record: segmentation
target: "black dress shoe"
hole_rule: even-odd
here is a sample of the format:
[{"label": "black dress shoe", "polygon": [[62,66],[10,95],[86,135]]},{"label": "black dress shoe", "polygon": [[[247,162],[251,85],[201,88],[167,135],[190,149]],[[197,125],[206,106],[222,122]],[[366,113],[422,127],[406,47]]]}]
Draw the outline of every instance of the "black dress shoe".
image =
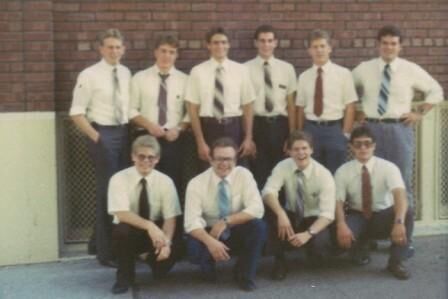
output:
[{"label": "black dress shoe", "polygon": [[407,253],[406,256],[407,258],[411,258],[413,257],[415,253],[415,249],[413,245],[411,244],[410,244],[407,249]]},{"label": "black dress shoe", "polygon": [[389,263],[387,267],[387,270],[394,276],[398,279],[402,280],[406,280],[410,278],[410,274],[409,272],[403,264],[399,263]]},{"label": "black dress shoe", "polygon": [[114,260],[108,260],[98,259],[99,264],[106,267],[117,268],[118,266],[117,262]]},{"label": "black dress shoe", "polygon": [[277,280],[283,280],[286,278],[287,270],[286,261],[282,258],[276,258],[273,269],[272,274],[272,279]]},{"label": "black dress shoe", "polygon": [[256,289],[256,285],[255,284],[252,280],[248,279],[240,279],[240,281],[238,283],[239,288],[242,290],[249,292],[254,291]]},{"label": "black dress shoe", "polygon": [[121,294],[125,293],[129,290],[130,284],[126,282],[120,282],[116,281],[111,290],[113,294]]},{"label": "black dress shoe", "polygon": [[357,265],[358,266],[363,266],[368,264],[372,261],[371,260],[370,256],[366,253],[355,253],[351,258],[353,264]]}]

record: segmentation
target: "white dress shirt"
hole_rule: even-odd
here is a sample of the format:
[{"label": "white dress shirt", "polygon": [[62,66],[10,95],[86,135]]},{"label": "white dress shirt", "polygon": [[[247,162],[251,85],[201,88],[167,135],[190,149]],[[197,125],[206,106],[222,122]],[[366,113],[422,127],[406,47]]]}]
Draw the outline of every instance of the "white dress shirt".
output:
[{"label": "white dress shirt", "polygon": [[359,64],[353,71],[353,75],[356,87],[361,90],[361,101],[364,113],[370,118],[400,118],[402,114],[410,112],[415,90],[419,90],[425,94],[425,103],[435,104],[443,101],[443,91],[441,87],[426,71],[416,64],[401,58],[396,58],[390,63],[391,73],[391,80],[389,90],[388,104],[386,112],[381,117],[377,110],[378,106],[379,94],[385,63],[381,58],[376,58]]},{"label": "white dress shirt", "polygon": [[73,92],[73,99],[71,108],[69,112],[70,115],[85,115],[89,121],[97,123],[101,125],[119,125],[115,115],[115,106],[113,92],[113,70],[116,66],[120,90],[118,94],[118,100],[121,106],[123,112],[120,124],[124,124],[128,122],[129,99],[131,74],[128,68],[120,64],[115,66],[108,64],[103,58],[101,61],[85,69],[79,74],[76,85]]},{"label": "white dress shirt", "polygon": [[[144,116],[148,121],[159,124],[159,114],[158,101],[161,79],[159,75],[160,71],[156,64],[147,69],[139,72],[134,75],[131,81],[131,101],[129,117],[131,119],[139,115]],[[169,75],[166,80],[167,90],[167,120],[166,124],[162,124],[164,128],[169,129],[178,127],[181,122],[189,120],[186,117],[187,113],[184,107],[184,94],[188,76],[182,72],[173,67],[168,72]]]},{"label": "white dress shirt", "polygon": [[357,101],[358,99],[350,70],[328,61],[322,68],[323,98],[323,112],[319,118],[314,113],[314,105],[315,83],[316,82],[318,66],[314,65],[299,75],[297,86],[297,90],[296,105],[303,107],[306,119],[313,120],[325,120],[329,121],[343,118],[346,105]]},{"label": "white dress shirt", "polygon": [[[147,183],[146,187],[147,189],[150,212],[149,219],[153,221],[172,218],[182,214],[176,189],[172,180],[166,175],[154,169],[145,177]],[[129,211],[138,215],[139,211],[139,200],[142,187],[140,181],[143,177],[137,170],[134,165],[113,175],[109,183],[108,192],[108,213],[112,215],[116,212],[123,211]],[[119,223],[118,218],[114,216],[114,223]]]},{"label": "white dress shirt", "polygon": [[[205,171],[192,179],[187,186],[185,201],[185,221],[184,226],[187,233],[200,228],[211,227],[219,220],[218,191],[218,185],[221,180],[215,173],[211,167]],[[263,204],[255,181],[250,171],[245,168],[237,165],[225,179],[228,183],[231,196],[231,213],[244,212],[256,218],[262,218],[264,211]]]},{"label": "white dress shirt", "polygon": [[272,57],[266,61],[270,64],[272,87],[272,95],[273,109],[271,112],[267,112],[265,108],[265,91],[264,68],[265,60],[259,56],[245,63],[245,65],[249,67],[250,75],[256,95],[254,106],[255,115],[262,116],[271,116],[282,115],[287,116],[287,96],[290,95],[296,91],[296,76],[294,68],[291,64],[285,61]]},{"label": "white dress shirt", "polygon": [[[368,170],[370,175],[372,191],[372,211],[379,211],[388,208],[394,204],[392,190],[399,188],[406,189],[400,171],[396,165],[383,159],[377,157],[373,157],[365,164]],[[362,164],[355,159],[342,165],[336,172],[335,177],[337,193],[337,200],[344,202],[347,201],[349,208],[355,210],[362,211]]]},{"label": "white dress shirt", "polygon": [[[323,166],[313,159],[311,159],[310,163],[303,171],[305,178],[306,190],[304,202],[304,217],[319,216],[332,220],[335,218],[335,207],[336,199],[335,182],[330,172]],[[286,210],[292,212],[296,212],[296,205],[298,197],[298,180],[296,172],[299,168],[291,157],[281,161],[275,166],[262,191],[263,196],[270,194],[278,198],[278,194],[281,188],[285,187],[286,203]]]},{"label": "white dress shirt", "polygon": [[[228,59],[225,59],[221,64],[223,71],[224,103],[224,117],[242,116],[242,111],[241,106],[251,103],[255,100],[255,94],[251,82],[248,68],[244,65]],[[200,109],[199,113],[200,117],[214,117],[213,113],[214,109],[215,77],[215,73],[219,63],[212,58],[196,66],[191,70],[186,90],[185,100],[194,104],[200,105]]]}]

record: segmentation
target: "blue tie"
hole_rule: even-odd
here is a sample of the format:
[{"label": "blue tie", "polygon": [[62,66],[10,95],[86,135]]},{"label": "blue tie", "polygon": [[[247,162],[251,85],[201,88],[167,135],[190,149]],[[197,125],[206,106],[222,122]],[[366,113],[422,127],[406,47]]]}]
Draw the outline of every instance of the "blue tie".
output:
[{"label": "blue tie", "polygon": [[[229,189],[225,180],[221,180],[218,185],[218,197],[219,211],[219,215],[220,219],[221,219],[227,216],[231,213],[231,207],[230,200]],[[224,241],[230,238],[230,230],[228,226],[222,233],[220,237],[220,240]]]},{"label": "blue tie", "polygon": [[378,106],[377,110],[381,117],[385,112],[386,112],[388,104],[389,91],[391,78],[390,69],[390,65],[386,64],[384,68],[383,73],[379,95],[378,102]]}]

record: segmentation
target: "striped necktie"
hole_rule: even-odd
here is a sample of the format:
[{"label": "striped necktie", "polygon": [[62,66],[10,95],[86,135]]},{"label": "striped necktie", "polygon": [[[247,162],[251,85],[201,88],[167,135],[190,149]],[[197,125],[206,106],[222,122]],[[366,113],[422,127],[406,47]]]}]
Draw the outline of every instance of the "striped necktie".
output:
[{"label": "striped necktie", "polygon": [[378,105],[377,110],[380,116],[381,116],[387,111],[389,93],[391,77],[391,72],[390,65],[386,64],[383,71],[381,85],[378,100]]},{"label": "striped necktie", "polygon": [[306,196],[306,185],[304,172],[299,169],[297,169],[295,173],[296,173],[297,179],[297,191],[296,212],[296,223],[297,227],[301,225],[300,224],[304,218],[304,203]]},{"label": "striped necktie", "polygon": [[163,74],[159,73],[160,79],[161,79],[160,83],[158,99],[158,106],[159,110],[158,117],[158,121],[161,126],[165,125],[167,121],[167,86],[166,81],[169,75],[170,74]]},{"label": "striped necktie", "polygon": [[123,108],[120,99],[120,92],[121,94],[119,80],[117,72],[117,67],[114,67],[112,72],[113,82],[113,94],[114,114],[117,122],[121,125],[124,112],[123,114]]},{"label": "striped necktie", "polygon": [[224,115],[224,97],[223,76],[223,67],[219,65],[216,69],[215,74],[215,81],[214,102],[214,116],[217,118],[222,118]]},{"label": "striped necktie", "polygon": [[271,112],[273,109],[273,99],[272,101],[273,86],[271,78],[271,67],[267,61],[265,62],[264,63],[264,73],[265,93],[265,108],[267,112]]}]

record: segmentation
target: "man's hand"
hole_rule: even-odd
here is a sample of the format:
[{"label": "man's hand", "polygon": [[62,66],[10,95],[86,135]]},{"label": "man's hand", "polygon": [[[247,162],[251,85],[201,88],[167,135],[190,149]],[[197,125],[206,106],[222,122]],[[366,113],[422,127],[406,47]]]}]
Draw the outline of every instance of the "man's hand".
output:
[{"label": "man's hand", "polygon": [[337,224],[337,236],[338,244],[339,244],[341,248],[346,249],[350,248],[352,246],[352,242],[355,241],[354,237],[352,232],[345,222],[343,222]]},{"label": "man's hand", "polygon": [[277,217],[278,236],[280,240],[287,240],[292,236],[294,235],[294,231],[292,227],[289,219],[286,213],[283,211]]},{"label": "man's hand", "polygon": [[171,128],[165,132],[165,139],[170,142],[172,142],[176,140],[179,136],[180,133],[178,128]]},{"label": "man's hand", "polygon": [[210,149],[208,145],[205,142],[203,143],[198,144],[198,155],[201,160],[208,162],[211,160],[210,153]]},{"label": "man's hand", "polygon": [[227,227],[227,225],[225,221],[221,220],[217,222],[213,225],[213,226],[210,232],[210,235],[218,241],[221,235],[225,230]]},{"label": "man's hand", "polygon": [[207,247],[214,260],[218,262],[219,261],[225,261],[230,259],[230,255],[228,253],[229,249],[225,244],[218,240],[212,239],[211,240],[207,245]]},{"label": "man's hand", "polygon": [[90,139],[96,144],[98,143],[100,139],[100,136],[99,132],[95,130],[93,135],[89,136]]},{"label": "man's hand", "polygon": [[255,156],[256,154],[256,146],[252,139],[244,139],[244,140],[240,146],[239,151],[239,157],[251,156]]},{"label": "man's hand", "polygon": [[391,235],[392,242],[396,244],[401,246],[407,244],[406,229],[404,225],[405,224],[401,224],[395,223],[392,230]]},{"label": "man's hand", "polygon": [[355,121],[360,123],[361,124],[365,124],[366,122],[366,116],[364,112],[362,111],[356,111],[355,114]]},{"label": "man's hand", "polygon": [[401,115],[400,119],[402,119],[404,124],[408,126],[415,124],[422,119],[422,115],[420,113],[414,112],[410,112]]},{"label": "man's hand", "polygon": [[166,245],[165,238],[165,236],[162,230],[153,223],[152,224],[152,221],[147,230],[149,236],[152,241],[154,247],[159,250]]},{"label": "man's hand", "polygon": [[166,259],[169,258],[169,257],[171,253],[171,247],[168,245],[166,245],[160,248],[161,249],[156,249],[155,255],[156,254],[157,256],[156,261],[161,261]]},{"label": "man's hand", "polygon": [[296,247],[300,247],[307,243],[311,238],[311,237],[310,233],[306,232],[302,232],[302,233],[295,234],[289,237],[288,240],[290,244]]},{"label": "man's hand", "polygon": [[151,135],[158,138],[163,137],[165,135],[165,131],[163,127],[162,127],[157,124],[151,123],[151,125],[150,125],[146,128]]}]

